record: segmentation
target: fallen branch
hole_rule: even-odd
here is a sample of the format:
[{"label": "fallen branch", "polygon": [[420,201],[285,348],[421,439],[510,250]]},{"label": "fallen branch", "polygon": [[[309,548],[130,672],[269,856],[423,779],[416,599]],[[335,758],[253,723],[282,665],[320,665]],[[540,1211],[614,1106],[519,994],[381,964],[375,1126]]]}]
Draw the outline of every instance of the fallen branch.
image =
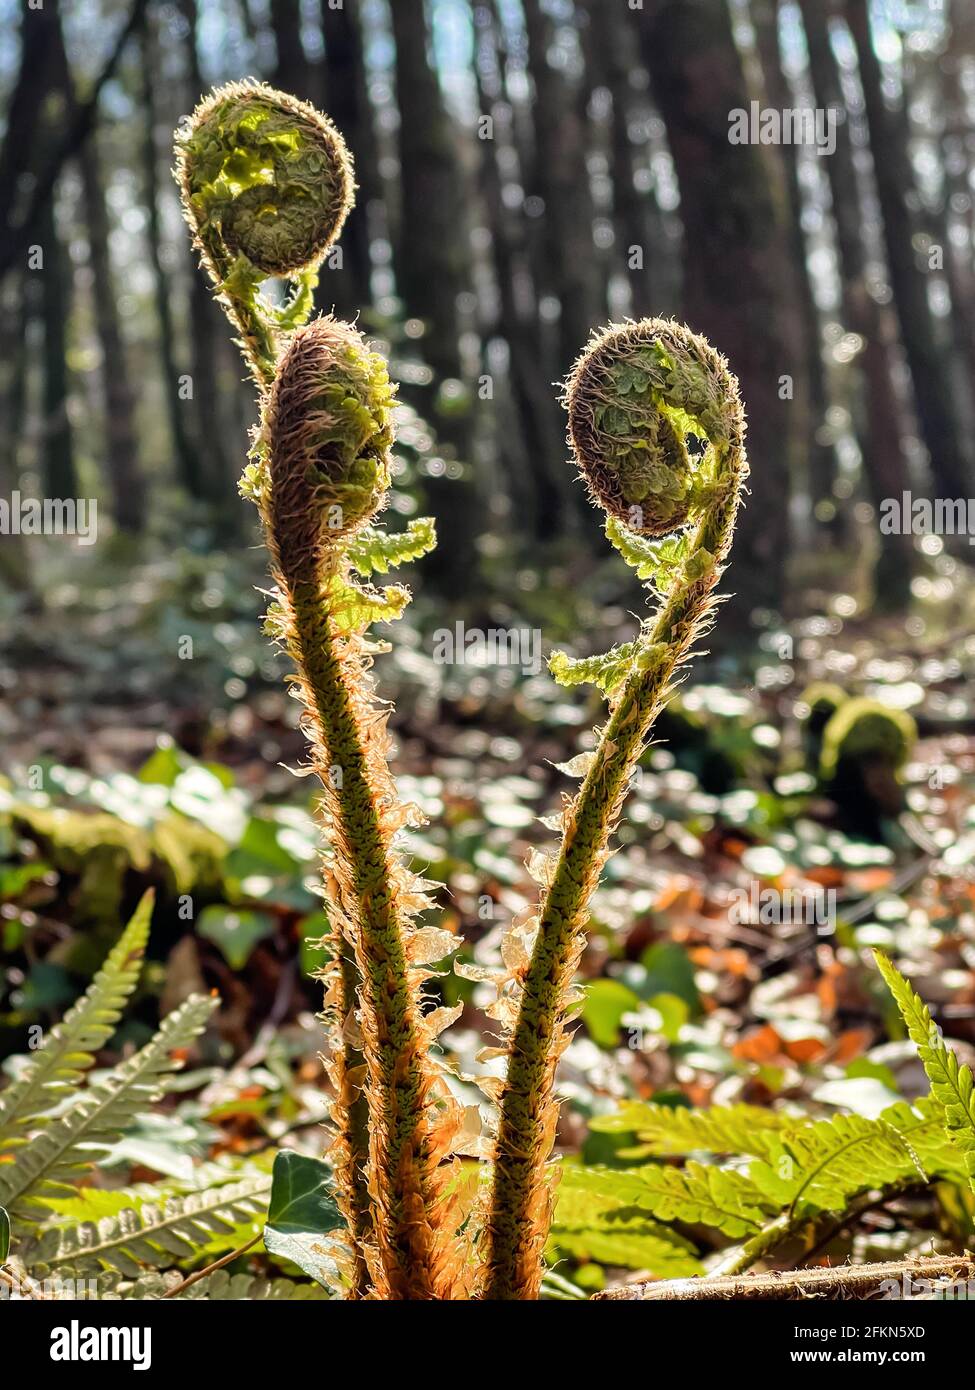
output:
[{"label": "fallen branch", "polygon": [[698,1278],[634,1283],[593,1295],[596,1300],[665,1300],[732,1301],[742,1299],[793,1301],[815,1298],[838,1300],[862,1300],[903,1297],[904,1291],[924,1281],[914,1294],[919,1298],[959,1280],[975,1282],[975,1257],[966,1254],[958,1256],[919,1257],[912,1260],[724,1277],[712,1279]]}]

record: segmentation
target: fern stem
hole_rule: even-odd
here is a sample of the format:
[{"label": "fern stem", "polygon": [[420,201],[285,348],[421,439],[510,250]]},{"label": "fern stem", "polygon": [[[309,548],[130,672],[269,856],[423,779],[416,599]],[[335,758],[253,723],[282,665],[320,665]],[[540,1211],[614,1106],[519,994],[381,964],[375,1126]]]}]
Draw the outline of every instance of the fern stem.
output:
[{"label": "fern stem", "polygon": [[[482,1296],[491,1299],[532,1299],[538,1296],[552,1200],[544,1172],[554,1143],[557,1109],[553,1097],[556,1065],[566,1042],[567,992],[585,944],[586,913],[626,791],[628,781],[675,674],[713,610],[713,591],[731,542],[741,486],[747,470],[742,444],[744,426],[735,383],[722,359],[702,340],[676,324],[653,321],[610,331],[594,341],[577,366],[569,387],[571,438],[594,498],[619,517],[629,500],[604,459],[580,451],[581,423],[598,445],[599,419],[586,396],[594,376],[602,392],[612,385],[616,365],[629,366],[640,352],[661,353],[661,364],[674,379],[662,389],[655,387],[650,427],[656,436],[661,418],[666,424],[666,449],[675,450],[671,411],[696,416],[699,430],[710,438],[708,501],[687,554],[656,619],[645,627],[576,801],[565,815],[563,840],[553,876],[543,898],[535,943],[523,980],[519,1011],[508,1049],[508,1066],[501,1101],[492,1194],[487,1222],[487,1265]],[[644,532],[655,536],[673,528],[673,511],[649,517]]]},{"label": "fern stem", "polygon": [[[386,1283],[385,1296],[393,1298],[438,1298],[432,1225],[427,1218],[438,1200],[436,1168],[440,1160],[428,1141],[425,1120],[432,1082],[425,1058],[425,1042],[418,1002],[410,985],[410,968],[396,900],[397,873],[372,786],[366,748],[318,585],[303,583],[292,588],[295,653],[314,709],[328,761],[323,780],[330,789],[337,854],[348,869],[346,905],[351,907],[356,958],[362,982],[363,1033],[369,1078],[370,1170],[375,1204],[373,1224]],[[357,1203],[366,1195],[357,1184]],[[329,770],[341,769],[339,780]]]}]

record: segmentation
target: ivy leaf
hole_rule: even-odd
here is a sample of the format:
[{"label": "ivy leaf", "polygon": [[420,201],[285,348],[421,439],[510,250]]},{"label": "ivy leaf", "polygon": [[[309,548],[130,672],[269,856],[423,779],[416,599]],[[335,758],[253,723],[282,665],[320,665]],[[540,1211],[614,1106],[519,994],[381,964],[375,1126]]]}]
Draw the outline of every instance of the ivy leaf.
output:
[{"label": "ivy leaf", "polygon": [[327,1164],[317,1159],[286,1150],[276,1154],[272,1173],[272,1188],[264,1237],[265,1247],[270,1253],[290,1261],[325,1288],[333,1289],[337,1286],[336,1239],[331,1235],[343,1226],[342,1215],[331,1192],[331,1171]]},{"label": "ivy leaf", "polygon": [[6,1262],[9,1253],[10,1239],[10,1223],[8,1214],[5,1208],[0,1207],[0,1267]]}]

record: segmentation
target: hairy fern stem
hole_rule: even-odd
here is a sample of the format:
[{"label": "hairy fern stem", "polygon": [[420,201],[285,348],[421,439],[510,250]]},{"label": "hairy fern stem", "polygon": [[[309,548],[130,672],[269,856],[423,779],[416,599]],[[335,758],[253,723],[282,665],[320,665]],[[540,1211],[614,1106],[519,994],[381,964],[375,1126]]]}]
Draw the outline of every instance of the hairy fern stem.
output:
[{"label": "hairy fern stem", "polygon": [[[553,1086],[558,1059],[565,1046],[569,988],[584,946],[587,907],[607,855],[609,837],[619,815],[630,776],[677,672],[713,612],[713,592],[729,549],[747,465],[743,448],[744,420],[735,382],[722,358],[701,339],[678,324],[653,320],[608,330],[593,341],[576,366],[567,389],[571,444],[595,500],[617,517],[628,516],[634,536],[667,534],[703,506],[703,512],[656,619],[644,625],[577,799],[564,811],[562,844],[541,908],[533,949],[521,982],[521,998],[508,1052],[487,1231],[487,1266],[482,1292],[489,1299],[530,1299],[538,1297],[552,1198],[545,1171],[554,1143],[557,1115]],[[689,468],[683,438],[691,429],[710,441],[697,472]],[[643,432],[636,458],[664,494],[658,501],[645,478],[625,470],[634,452],[619,447]]]}]

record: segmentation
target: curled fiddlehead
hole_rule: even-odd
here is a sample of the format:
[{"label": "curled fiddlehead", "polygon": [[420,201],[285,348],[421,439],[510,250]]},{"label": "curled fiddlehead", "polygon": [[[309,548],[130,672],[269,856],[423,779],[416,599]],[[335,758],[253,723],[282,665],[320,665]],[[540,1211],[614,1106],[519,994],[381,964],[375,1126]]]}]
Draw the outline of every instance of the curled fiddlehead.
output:
[{"label": "curled fiddlehead", "polygon": [[[631,774],[678,670],[714,613],[714,591],[729,550],[747,466],[744,448],[744,416],[735,380],[723,359],[705,340],[676,322],[653,319],[609,328],[593,338],[571,373],[565,392],[571,447],[594,501],[608,512],[607,534],[625,560],[656,587],[660,601],[635,640],[601,657],[573,661],[559,652],[550,665],[563,683],[594,682],[610,697],[610,714],[587,764],[580,792],[563,808],[561,849],[538,868],[543,894],[536,919],[520,924],[506,954],[516,965],[499,980],[501,995],[495,1016],[509,1022],[506,1077],[500,1091],[500,1112],[491,1197],[485,1224],[485,1270],[480,1294],[489,1299],[537,1298],[553,1197],[546,1171],[558,1122],[553,1082],[573,1001],[570,987],[584,944],[588,904],[607,856],[609,838],[619,816]],[[695,441],[707,445],[700,453],[688,449]]]},{"label": "curled fiddlehead", "polygon": [[[219,87],[200,103],[176,138],[177,172],[185,215],[194,233],[194,242],[224,306],[241,335],[241,346],[259,384],[267,385],[273,376],[279,349],[278,337],[308,319],[318,266],[339,235],[353,201],[354,185],[352,162],[344,140],[330,121],[309,104],[256,82],[242,82]],[[274,305],[260,293],[261,283],[268,277],[289,278],[293,283],[292,295],[281,305]]]}]

